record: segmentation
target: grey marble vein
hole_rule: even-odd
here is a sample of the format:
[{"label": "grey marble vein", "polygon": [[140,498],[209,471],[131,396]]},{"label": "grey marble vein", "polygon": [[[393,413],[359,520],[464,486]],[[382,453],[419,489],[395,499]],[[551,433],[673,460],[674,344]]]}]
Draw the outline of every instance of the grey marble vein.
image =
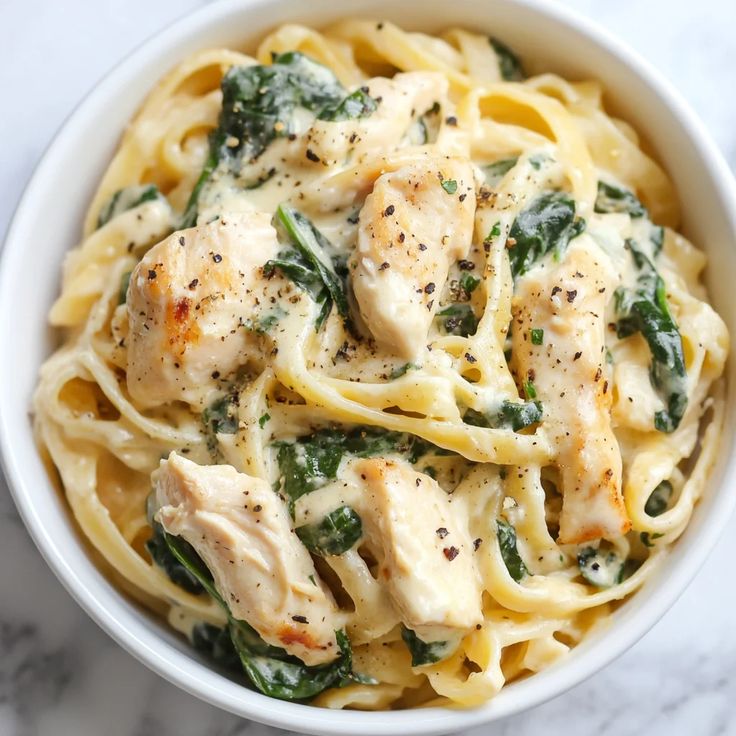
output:
[{"label": "grey marble vein", "polygon": [[[147,670],[99,630],[76,605],[46,567],[21,524],[5,488],[0,481],[0,736],[277,736],[283,732],[239,719],[193,699]],[[733,590],[723,583],[733,580],[732,560],[736,557],[736,521],[732,521],[722,541],[690,588],[648,635],[610,667],[558,699],[494,726],[470,730],[465,736],[572,736],[594,734],[610,736],[718,736],[736,733],[736,628],[731,615],[736,606]],[[5,144],[0,162],[0,233],[4,230],[33,167],[59,124],[100,76],[145,37],[182,14],[203,4],[202,0],[109,0],[92,5],[86,0],[29,0],[0,4],[0,80],[4,98],[17,101],[0,115],[0,138]],[[733,91],[736,57],[736,2],[732,0],[658,0],[636,1],[566,0],[566,4],[592,17],[631,44],[669,77],[698,111],[731,164],[736,169],[736,102]]]}]

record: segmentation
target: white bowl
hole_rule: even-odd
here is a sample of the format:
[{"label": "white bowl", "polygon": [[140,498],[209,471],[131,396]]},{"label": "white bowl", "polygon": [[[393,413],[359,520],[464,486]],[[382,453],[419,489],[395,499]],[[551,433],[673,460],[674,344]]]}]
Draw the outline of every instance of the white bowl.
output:
[{"label": "white bowl", "polygon": [[730,411],[718,463],[706,494],[662,571],[613,616],[607,630],[584,642],[560,663],[530,678],[508,686],[489,704],[473,710],[428,709],[372,713],[331,711],[274,700],[253,692],[210,669],[185,642],[122,595],[94,566],[62,500],[52,487],[33,440],[28,410],[39,367],[54,345],[45,317],[58,289],[63,256],[78,240],[83,213],[126,124],[156,80],[175,63],[195,50],[218,45],[242,47],[282,22],[297,21],[318,26],[337,18],[358,15],[388,19],[412,29],[433,31],[452,25],[487,30],[549,69],[573,78],[595,77],[603,81],[616,112],[644,133],[675,182],[684,212],[683,231],[709,254],[708,284],[714,305],[735,333],[733,276],[736,272],[736,187],[728,169],[704,129],[677,93],[642,60],[594,25],[545,0],[341,0],[227,0],[202,9],[149,40],[104,79],[70,117],[45,154],[23,196],[7,236],[0,270],[0,441],[5,472],[19,510],[38,547],[57,576],[90,616],[124,647],[156,672],[194,695],[234,713],[271,725],[318,734],[436,734],[487,723],[537,705],[589,677],[636,642],[668,609],[700,567],[724,527],[735,502],[734,414]]}]

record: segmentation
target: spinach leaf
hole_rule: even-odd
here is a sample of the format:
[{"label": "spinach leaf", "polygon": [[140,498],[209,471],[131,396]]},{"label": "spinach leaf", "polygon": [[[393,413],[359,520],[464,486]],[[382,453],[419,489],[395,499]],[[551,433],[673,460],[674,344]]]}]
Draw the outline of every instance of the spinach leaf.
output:
[{"label": "spinach leaf", "polygon": [[[266,695],[285,700],[305,700],[313,697],[329,687],[339,685],[352,678],[352,651],[348,637],[343,631],[336,631],[336,638],[340,652],[339,658],[329,664],[318,666],[308,666],[282,649],[265,643],[254,629],[245,622],[234,619],[228,607],[215,588],[211,574],[192,547],[183,540],[164,532],[166,542],[173,555],[197,578],[200,583],[223,608],[228,616],[227,632],[231,639],[232,650],[226,645],[223,635],[200,629],[198,642],[203,645],[212,642],[212,654],[219,656],[222,664],[231,665],[234,660],[233,652],[237,655],[243,670],[255,687]],[[205,632],[209,638],[202,637]]]},{"label": "spinach leaf", "polygon": [[658,431],[670,433],[678,427],[687,406],[687,382],[682,339],[676,324],[669,311],[664,283],[653,264],[632,239],[626,241],[639,272],[636,289],[618,289],[615,293],[615,302],[618,315],[617,334],[620,339],[640,332],[647,342],[652,358],[650,373],[652,384],[664,402],[666,409],[655,412],[654,425]]},{"label": "spinach leaf", "polygon": [[228,607],[216,589],[212,575],[194,548],[183,538],[170,535],[162,528],[164,540],[171,554],[191,575],[211,597],[229,613]]},{"label": "spinach leaf", "polygon": [[412,362],[408,362],[396,368],[390,373],[389,377],[392,381],[403,376],[408,372],[412,370],[417,370],[420,366]]},{"label": "spinach leaf", "polygon": [[659,255],[663,247],[664,241],[664,228],[661,226],[652,225],[649,238],[653,248],[653,253],[655,257]]},{"label": "spinach leaf", "polygon": [[452,304],[444,308],[437,313],[437,317],[444,333],[466,337],[476,332],[479,321],[470,305],[465,303]]},{"label": "spinach leaf", "polygon": [[355,510],[348,506],[341,506],[325,516],[321,523],[309,524],[296,528],[296,534],[309,551],[322,556],[331,555],[340,555],[353,547],[362,535],[362,520]]},{"label": "spinach leaf", "polygon": [[313,224],[310,220],[287,204],[280,204],[275,216],[292,242],[293,250],[281,253],[278,259],[268,261],[264,266],[264,273],[269,274],[277,267],[295,283],[309,293],[316,302],[323,305],[316,326],[318,331],[334,304],[342,318],[348,318],[348,304],[345,284],[336,271],[333,263],[321,258],[319,254],[333,251],[332,246]]},{"label": "spinach leaf", "polygon": [[662,538],[665,534],[658,533],[641,532],[640,536],[640,540],[645,547],[650,548],[655,547],[655,540]]},{"label": "spinach leaf", "polygon": [[482,169],[484,173],[486,183],[490,186],[495,186],[499,183],[506,173],[516,166],[519,157],[512,157],[510,158],[498,160],[491,164],[483,166]]},{"label": "spinach leaf", "polygon": [[437,101],[432,106],[416,119],[410,126],[406,134],[407,141],[412,145],[423,145],[429,142],[435,141],[438,133],[439,125],[438,114],[441,108]]},{"label": "spinach leaf", "polygon": [[581,234],[585,228],[585,220],[575,217],[575,201],[565,192],[550,192],[541,195],[517,215],[509,233],[509,241],[514,244],[508,250],[513,278],[525,273],[535,263],[551,251],[558,258],[562,255],[570,240]]},{"label": "spinach leaf", "polygon": [[415,632],[402,624],[401,629],[401,635],[411,654],[411,663],[413,667],[420,666],[437,662],[445,658],[455,650],[458,642],[443,641],[425,642],[418,637]]},{"label": "spinach leaf", "polygon": [[607,588],[622,582],[626,569],[624,563],[613,550],[607,552],[593,547],[586,547],[579,552],[577,556],[578,565],[582,576],[589,583],[600,588]]},{"label": "spinach leaf", "polygon": [[214,401],[202,414],[202,420],[206,428],[214,434],[220,433],[233,434],[237,432],[239,423],[238,412],[237,397],[233,395],[226,395]]},{"label": "spinach leaf", "polygon": [[637,218],[647,216],[647,211],[634,193],[626,189],[620,188],[602,181],[598,181],[598,190],[594,208],[595,212],[600,213],[627,213],[633,218]]},{"label": "spinach leaf", "polygon": [[505,399],[496,411],[490,412],[480,412],[470,409],[466,411],[463,420],[466,424],[483,427],[511,429],[517,432],[541,421],[543,416],[543,407],[540,401],[514,402]]},{"label": "spinach leaf", "polygon": [[198,623],[192,628],[191,638],[192,644],[196,650],[201,652],[224,669],[235,672],[242,672],[242,668],[238,654],[233,644],[228,627],[222,628],[206,623]]},{"label": "spinach leaf", "polygon": [[516,432],[542,421],[543,415],[543,407],[541,401],[535,400],[534,401],[518,402],[503,401],[500,411],[500,417],[503,423],[507,426],[511,426],[512,430]]},{"label": "spinach leaf", "polygon": [[369,95],[367,88],[359,88],[347,96],[337,104],[329,104],[318,113],[318,119],[326,121],[343,121],[353,119],[360,119],[371,115],[377,108],[377,103],[375,99]]},{"label": "spinach leaf", "polygon": [[524,577],[530,574],[517,549],[517,538],[515,529],[511,524],[501,519],[497,519],[497,536],[502,557],[510,575],[516,582],[520,582]]},{"label": "spinach leaf", "polygon": [[125,304],[127,300],[127,292],[130,281],[132,275],[132,271],[127,271],[122,274],[118,294],[118,305]]},{"label": "spinach leaf", "polygon": [[218,125],[209,136],[209,153],[202,172],[192,192],[183,218],[182,227],[188,227],[196,223],[198,199],[204,186],[220,166],[227,173],[238,176],[243,164],[256,160],[276,137],[287,136],[292,132],[294,111],[299,107],[314,111],[339,103],[345,92],[330,70],[298,52],[288,52],[274,57],[272,65],[234,66],[226,73],[221,84],[223,99]]},{"label": "spinach leaf", "polygon": [[319,303],[330,297],[319,274],[314,268],[311,262],[299,251],[292,248],[279,253],[277,258],[267,261],[263,269],[266,276],[271,275],[276,268],[302,289],[310,294],[314,301]]},{"label": "spinach leaf", "polygon": [[315,696],[329,687],[336,686],[351,678],[352,670],[352,652],[348,638],[343,631],[337,631],[336,635],[340,656],[334,661],[328,664],[319,666],[307,666],[295,657],[291,657],[281,650],[281,656],[267,656],[254,653],[242,633],[241,621],[237,627],[230,626],[230,634],[244,670],[257,689],[271,697],[286,700],[306,700]]},{"label": "spinach leaf", "polygon": [[247,330],[263,335],[268,335],[270,330],[288,313],[277,304],[271,312],[262,315],[255,319],[248,318],[243,321],[242,326]]},{"label": "spinach leaf", "polygon": [[349,454],[358,457],[368,457],[407,453],[412,448],[412,440],[405,434],[369,427],[365,427],[346,432],[338,429],[325,429],[299,439],[295,442],[280,442],[275,444],[278,448],[277,460],[282,478],[281,489],[291,504],[304,494],[312,492],[334,479],[343,456]]},{"label": "spinach leaf", "polygon": [[652,517],[657,517],[666,511],[673,493],[673,489],[672,485],[669,481],[664,480],[652,491],[645,505],[645,513]]},{"label": "spinach leaf", "polygon": [[149,201],[160,200],[164,201],[165,199],[155,184],[130,186],[116,191],[108,201],[101,209],[98,216],[97,229],[106,224],[111,220],[124,212],[139,206],[144,203]]},{"label": "spinach leaf", "polygon": [[500,71],[502,79],[506,81],[522,81],[525,76],[521,63],[513,51],[506,45],[494,37],[490,37],[489,41],[497,57]]},{"label": "spinach leaf", "polygon": [[188,592],[195,595],[203,593],[204,589],[196,576],[189,572],[186,566],[182,565],[170,550],[165,538],[165,533],[162,525],[150,519],[153,532],[151,538],[145,543],[145,547],[155,564],[163,570],[172,582]]}]

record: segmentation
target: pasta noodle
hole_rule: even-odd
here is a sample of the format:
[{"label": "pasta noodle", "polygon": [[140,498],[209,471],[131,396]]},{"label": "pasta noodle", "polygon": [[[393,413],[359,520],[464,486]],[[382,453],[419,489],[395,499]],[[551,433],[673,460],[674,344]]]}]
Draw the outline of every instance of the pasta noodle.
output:
[{"label": "pasta noodle", "polygon": [[[510,682],[550,666],[597,628],[664,563],[706,486],[724,416],[723,372],[729,338],[699,279],[706,258],[678,232],[676,192],[662,168],[641,149],[635,130],[606,113],[597,81],[570,82],[550,73],[525,79],[517,58],[499,41],[456,28],[434,37],[367,20],[344,20],[321,32],[286,24],[262,40],[254,57],[222,48],[195,53],[160,81],[128,128],[89,208],[80,245],[68,254],[50,320],[64,341],[42,368],[33,408],[38,439],[54,461],[79,528],[134,595],[222,663],[234,652],[251,684],[267,693],[331,708],[377,709],[484,703]],[[323,611],[321,627],[301,611]],[[288,635],[268,618],[287,620]]]}]

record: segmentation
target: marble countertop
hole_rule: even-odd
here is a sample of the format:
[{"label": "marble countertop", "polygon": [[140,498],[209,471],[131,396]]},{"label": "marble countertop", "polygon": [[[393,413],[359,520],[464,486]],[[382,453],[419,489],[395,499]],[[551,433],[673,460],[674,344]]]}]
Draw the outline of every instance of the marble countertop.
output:
[{"label": "marble countertop", "polygon": [[[0,733],[4,736],[153,736],[278,736],[281,732],[235,718],[182,693],[145,668],[108,638],[76,605],[47,568],[24,529],[5,486],[0,479]],[[697,578],[657,626],[626,654],[594,678],[553,701],[488,729],[467,732],[467,736],[493,731],[494,736],[529,736],[536,734],[686,735],[711,736],[736,733],[736,627],[733,620],[736,596],[723,582],[733,577],[732,559],[736,557],[736,517]],[[0,87],[7,105],[0,116],[0,140],[4,141],[0,169],[0,233],[4,231],[23,188],[53,133],[79,100],[107,70],[145,38],[183,14],[203,4],[202,0],[69,0],[25,0],[21,2],[0,2]],[[599,21],[634,47],[670,78],[700,114],[732,166],[736,169],[736,102],[732,93],[736,65],[736,2],[732,0],[701,0],[696,4],[675,0],[617,0],[565,0],[567,4]]]}]

